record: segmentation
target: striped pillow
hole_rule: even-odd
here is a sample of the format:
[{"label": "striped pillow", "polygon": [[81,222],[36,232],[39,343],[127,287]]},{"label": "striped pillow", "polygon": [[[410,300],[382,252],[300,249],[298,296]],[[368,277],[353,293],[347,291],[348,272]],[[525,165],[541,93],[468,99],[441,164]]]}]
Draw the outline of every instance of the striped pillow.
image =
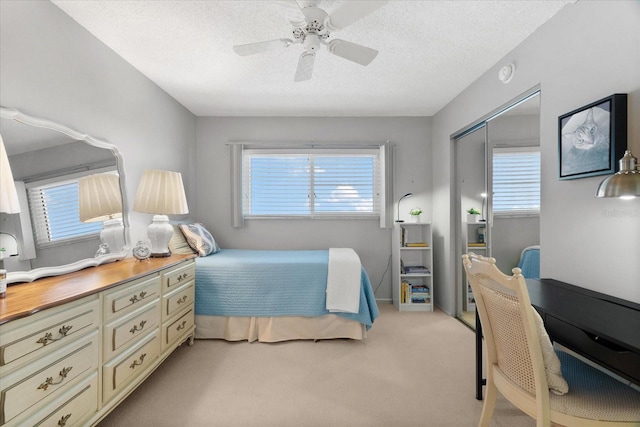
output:
[{"label": "striped pillow", "polygon": [[205,229],[200,223],[195,223],[193,224],[182,224],[179,226],[189,245],[199,256],[203,257],[218,252],[220,249],[210,232]]},{"label": "striped pillow", "polygon": [[180,229],[179,225],[173,224],[174,232],[169,242],[169,248],[172,254],[193,254],[194,250],[190,247],[184,235]]}]

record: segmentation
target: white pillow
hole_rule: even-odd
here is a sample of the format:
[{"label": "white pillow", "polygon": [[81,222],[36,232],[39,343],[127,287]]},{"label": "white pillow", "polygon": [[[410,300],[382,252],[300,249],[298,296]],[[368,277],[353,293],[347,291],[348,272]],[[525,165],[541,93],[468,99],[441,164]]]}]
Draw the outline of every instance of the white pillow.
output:
[{"label": "white pillow", "polygon": [[561,364],[559,359],[553,348],[552,344],[541,317],[534,307],[530,307],[534,314],[534,317],[539,337],[549,390],[556,395],[563,395],[567,393],[569,388],[568,384],[561,374]]}]

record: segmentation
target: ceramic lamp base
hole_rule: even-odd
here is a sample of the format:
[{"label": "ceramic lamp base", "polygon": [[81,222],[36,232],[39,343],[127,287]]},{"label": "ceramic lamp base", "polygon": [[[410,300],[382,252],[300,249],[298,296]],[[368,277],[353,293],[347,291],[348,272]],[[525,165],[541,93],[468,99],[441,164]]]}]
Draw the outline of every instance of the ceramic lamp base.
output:
[{"label": "ceramic lamp base", "polygon": [[148,228],[148,236],[150,241],[151,257],[167,257],[171,255],[168,244],[173,234],[173,228],[171,224],[169,224],[169,220],[167,215],[154,215],[153,221]]},{"label": "ceramic lamp base", "polygon": [[112,254],[121,252],[125,245],[124,228],[122,219],[119,218],[103,221],[103,229],[100,235],[101,241],[107,245],[110,253]]}]

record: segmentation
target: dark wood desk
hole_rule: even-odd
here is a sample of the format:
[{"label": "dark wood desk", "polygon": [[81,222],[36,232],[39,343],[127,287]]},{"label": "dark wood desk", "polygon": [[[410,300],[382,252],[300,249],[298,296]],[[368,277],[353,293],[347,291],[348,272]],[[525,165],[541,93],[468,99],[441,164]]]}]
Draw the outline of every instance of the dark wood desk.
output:
[{"label": "dark wood desk", "polygon": [[[544,319],[546,329],[553,341],[562,345],[635,384],[640,385],[640,304],[635,303],[585,289],[552,279],[526,279],[531,302]],[[482,374],[482,330],[478,317],[476,317],[476,399],[482,400],[482,387],[485,383]]]}]

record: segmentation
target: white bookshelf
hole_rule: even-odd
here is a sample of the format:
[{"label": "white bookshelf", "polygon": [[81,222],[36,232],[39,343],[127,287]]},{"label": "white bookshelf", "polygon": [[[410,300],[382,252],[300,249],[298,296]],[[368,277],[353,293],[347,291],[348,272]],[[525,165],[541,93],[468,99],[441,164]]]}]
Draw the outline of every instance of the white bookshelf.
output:
[{"label": "white bookshelf", "polygon": [[417,222],[419,223],[406,222],[395,224],[392,244],[393,264],[392,297],[394,305],[399,311],[433,311],[433,281],[432,230],[431,223]]}]

